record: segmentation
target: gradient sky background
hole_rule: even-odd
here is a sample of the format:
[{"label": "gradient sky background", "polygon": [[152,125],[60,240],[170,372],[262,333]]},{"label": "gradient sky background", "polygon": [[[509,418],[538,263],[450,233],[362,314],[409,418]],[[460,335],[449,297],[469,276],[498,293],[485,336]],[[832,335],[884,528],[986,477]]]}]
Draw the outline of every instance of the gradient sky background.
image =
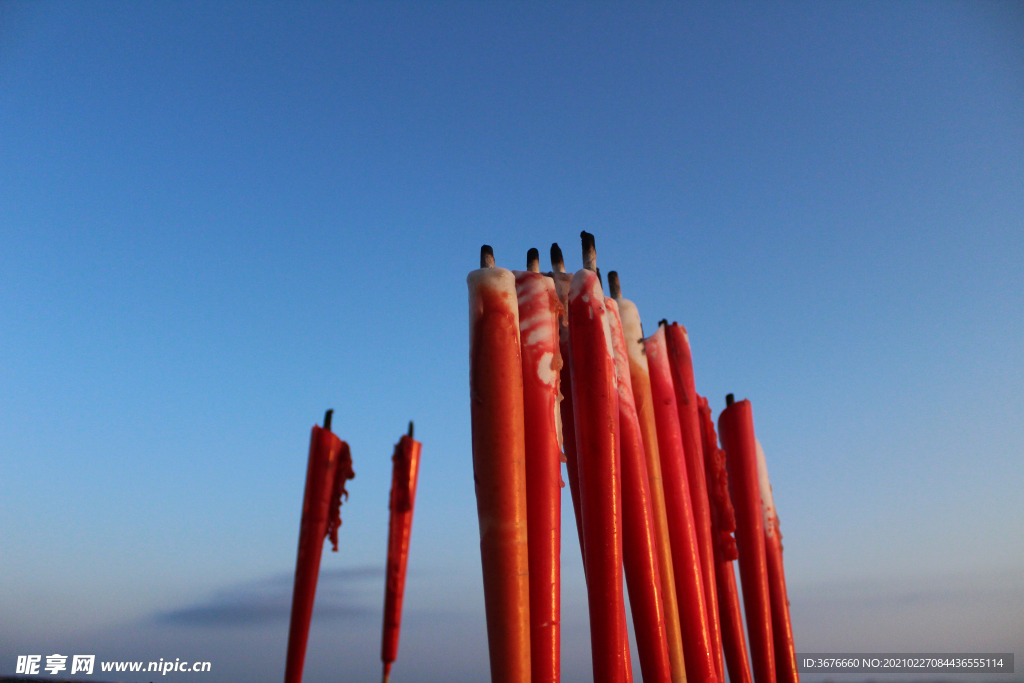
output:
[{"label": "gradient sky background", "polygon": [[[493,244],[499,265],[522,269],[527,248],[562,244],[570,271],[580,267],[578,232],[595,232],[601,270],[616,269],[647,322],[676,319],[690,329],[698,390],[720,411],[726,392],[751,399],[780,510],[798,651],[1024,651],[1024,5],[983,3],[448,4],[76,3],[0,3],[0,674],[13,674],[16,654],[93,653],[100,659],[206,659],[213,673],[164,679],[269,682],[281,679],[309,427],[333,406],[336,431],[351,444],[357,476],[343,510],[340,554],[325,554],[306,681],[377,681],[391,447],[412,417],[424,449],[397,682],[484,681],[487,665],[470,448],[465,274],[477,265],[479,244]],[[566,491],[564,677],[574,683],[590,676],[585,594]]]}]

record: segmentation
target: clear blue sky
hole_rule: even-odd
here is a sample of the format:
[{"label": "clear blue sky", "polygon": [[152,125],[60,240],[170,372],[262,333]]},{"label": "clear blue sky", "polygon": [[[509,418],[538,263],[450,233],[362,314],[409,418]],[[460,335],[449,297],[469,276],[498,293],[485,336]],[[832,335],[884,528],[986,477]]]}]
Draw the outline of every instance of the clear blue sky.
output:
[{"label": "clear blue sky", "polygon": [[[602,270],[615,270],[646,321],[678,320],[690,329],[698,388],[719,411],[727,392],[752,399],[782,521],[798,651],[1024,650],[1024,11],[1020,3],[386,3],[4,3],[0,15],[0,674],[13,674],[16,654],[95,653],[101,659],[209,659],[208,681],[280,681],[309,427],[333,406],[336,431],[352,445],[355,469],[338,555],[327,554],[306,680],[376,681],[391,446],[413,418],[424,448],[404,629],[394,681],[480,681],[487,674],[470,448],[465,277],[484,242],[493,245],[500,266],[523,268],[527,248],[562,243],[571,270],[580,267],[578,232],[595,232]],[[565,518],[565,681],[584,681],[590,671],[585,600],[570,513]]]}]

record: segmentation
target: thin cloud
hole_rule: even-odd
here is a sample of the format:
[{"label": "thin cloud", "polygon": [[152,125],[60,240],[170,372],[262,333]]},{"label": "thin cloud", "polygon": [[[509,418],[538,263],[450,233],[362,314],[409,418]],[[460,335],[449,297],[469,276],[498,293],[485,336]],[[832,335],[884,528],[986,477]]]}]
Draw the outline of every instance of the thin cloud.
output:
[{"label": "thin cloud", "polygon": [[[207,601],[157,614],[154,619],[157,623],[185,626],[251,626],[288,620],[290,613],[293,576],[286,574],[279,574],[260,580],[230,587],[217,591]],[[382,597],[383,589],[378,580],[383,574],[382,568],[366,566],[324,570],[320,574],[313,618],[319,620],[351,620],[363,618],[379,611],[368,604],[371,596]]]}]

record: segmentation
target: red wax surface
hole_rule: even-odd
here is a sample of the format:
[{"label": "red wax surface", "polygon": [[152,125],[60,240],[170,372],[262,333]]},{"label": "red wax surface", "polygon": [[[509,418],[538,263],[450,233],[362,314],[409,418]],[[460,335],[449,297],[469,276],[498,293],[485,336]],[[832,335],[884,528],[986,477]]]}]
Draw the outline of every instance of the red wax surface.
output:
[{"label": "red wax surface", "polygon": [[531,661],[533,683],[553,683],[560,680],[560,622],[561,458],[556,417],[558,409],[559,375],[562,364],[559,348],[559,317],[562,309],[552,279],[539,273],[516,271],[515,275],[518,300],[523,376],[530,599]]},{"label": "red wax surface", "polygon": [[392,480],[389,507],[390,513],[382,642],[381,658],[385,668],[385,679],[389,673],[391,665],[397,658],[406,572],[415,500],[416,487],[422,444],[404,434],[394,448]]},{"label": "red wax surface", "polygon": [[335,474],[343,443],[334,433],[314,425],[312,429],[303,502],[286,661],[285,683],[297,683],[301,682],[324,540],[328,533],[328,524],[332,494],[335,488]]},{"label": "red wax surface", "polygon": [[738,557],[735,540],[732,535],[736,528],[734,511],[729,494],[725,452],[717,446],[718,440],[710,407],[706,398],[698,396],[711,516],[717,589],[724,656],[731,683],[752,683],[741,610],[735,577],[733,561]]},{"label": "red wax surface", "polygon": [[560,408],[563,448],[565,458],[567,475],[582,558],[584,551],[584,540],[579,488],[579,479],[576,450],[576,437],[571,386],[572,387],[568,317],[568,296],[572,275],[565,273],[553,272],[548,274],[554,281],[559,298],[563,308],[563,313],[559,327],[559,348],[563,362],[560,373],[560,389],[562,396]]},{"label": "red wax surface", "polygon": [[530,657],[529,582],[523,389],[517,297],[512,272],[498,268],[484,268],[471,273],[467,279],[470,293],[470,379],[474,477],[481,539],[481,556],[492,683],[529,683],[531,675]]},{"label": "red wax surface", "polygon": [[776,676],[761,500],[758,478],[756,450],[751,405],[747,399],[726,408],[719,416],[719,433],[727,458],[729,486],[736,515],[736,536],[747,628],[750,639],[752,669],[756,683],[775,683]]},{"label": "red wax surface", "polygon": [[690,346],[686,329],[673,322],[666,330],[670,364],[672,370],[684,450],[700,556],[705,599],[716,670],[719,680],[724,681],[721,634],[719,621],[709,503],[703,459],[703,450]]},{"label": "red wax surface", "polygon": [[642,676],[645,683],[671,683],[672,677],[664,613],[654,516],[642,436],[632,389],[628,355],[616,301],[608,296],[605,303],[612,335],[618,402],[621,447],[623,542],[623,558]]},{"label": "red wax surface", "polygon": [[618,412],[612,351],[603,294],[596,273],[582,269],[574,275],[570,291],[568,311],[571,343],[572,391],[584,542],[584,554],[591,632],[594,683],[620,683],[629,680],[629,664],[622,578],[621,491],[620,466],[616,443]]},{"label": "red wax surface", "polygon": [[690,683],[713,683],[719,681],[714,662],[714,654],[705,602],[701,563],[690,495],[690,489],[672,377],[664,328],[660,326],[657,332],[644,341],[649,369],[671,542],[687,678]]}]

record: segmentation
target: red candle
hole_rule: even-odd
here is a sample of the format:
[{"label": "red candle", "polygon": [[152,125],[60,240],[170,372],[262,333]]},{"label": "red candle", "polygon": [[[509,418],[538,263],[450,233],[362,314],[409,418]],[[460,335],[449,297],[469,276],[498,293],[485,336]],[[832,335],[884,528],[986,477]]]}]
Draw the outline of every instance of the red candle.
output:
[{"label": "red candle", "polygon": [[773,641],[777,676],[779,683],[798,683],[799,679],[789,611],[789,604],[785,581],[780,528],[769,479],[763,450],[759,442],[755,439],[765,535],[766,563],[771,604]]},{"label": "red candle", "polygon": [[324,428],[314,425],[312,429],[303,502],[286,661],[285,683],[301,683],[310,624],[312,615],[324,539],[329,535],[337,551],[337,530],[340,525],[340,511],[333,508],[340,505],[341,495],[348,495],[344,488],[345,481],[354,477],[348,445],[330,431],[330,424],[333,411],[329,410],[325,416]]},{"label": "red candle", "polygon": [[672,370],[687,471],[700,554],[704,592],[715,667],[719,680],[724,681],[721,641],[710,518],[710,512],[703,459],[703,453],[690,346],[686,329],[673,322],[666,330],[670,364]]},{"label": "red candle", "polygon": [[718,440],[707,398],[698,396],[700,418],[711,515],[717,590],[724,655],[731,683],[752,683],[741,611],[735,577],[733,562],[737,557],[736,543],[732,535],[736,528],[734,511],[729,494],[725,452],[717,446]]},{"label": "red candle", "polygon": [[669,360],[664,327],[660,325],[658,331],[644,341],[649,369],[672,550],[687,677],[688,683],[715,683],[719,681],[714,662],[714,654],[706,608],[699,550],[690,496],[690,490],[671,370]]},{"label": "red candle", "polygon": [[413,425],[410,421],[408,435],[403,435],[395,447],[392,458],[393,468],[389,508],[390,512],[388,549],[381,658],[383,663],[383,681],[387,683],[392,664],[397,658],[407,562],[409,550],[419,464],[422,444],[413,439]]},{"label": "red candle", "polygon": [[560,580],[561,456],[559,444],[559,373],[562,363],[559,350],[558,321],[562,308],[555,290],[554,280],[539,273],[536,249],[531,249],[528,255],[528,266],[532,272],[515,272],[521,346],[525,420],[526,483],[529,561],[531,661],[533,683],[553,683],[560,680]]},{"label": "red candle", "polygon": [[[664,491],[653,399],[647,358],[644,351],[642,327],[637,307],[630,301],[620,297],[615,298],[619,308],[626,349],[629,361],[629,376],[642,439],[650,490],[660,579],[661,583],[665,622],[672,678],[673,683],[686,683],[686,673],[672,555],[672,551]],[[614,272],[609,272],[609,282],[614,296],[617,276],[613,279]]]},{"label": "red candle", "polygon": [[756,446],[750,401],[745,400],[728,406],[719,417],[719,433],[727,458],[729,487],[736,514],[736,536],[747,628],[750,639],[752,667],[756,683],[775,683],[776,677],[769,591],[765,551],[765,539],[757,465]]},{"label": "red candle", "polygon": [[493,254],[487,246],[482,251],[481,268],[468,275],[470,310],[470,381],[474,476],[481,538],[481,556],[492,683],[526,683],[530,680],[529,575],[527,540],[527,518],[523,386],[520,350],[518,307],[513,273],[493,266]]},{"label": "red candle", "polygon": [[582,557],[584,550],[584,540],[579,488],[579,478],[577,462],[575,425],[573,412],[571,363],[569,362],[570,352],[568,316],[568,295],[572,278],[571,274],[565,273],[563,254],[557,243],[552,243],[550,250],[552,272],[548,274],[553,279],[563,311],[559,327],[559,349],[563,362],[560,372],[560,391],[562,398],[560,405],[560,412],[562,435],[562,443],[571,498]]},{"label": "red candle", "polygon": [[622,580],[621,491],[619,452],[616,447],[618,413],[611,339],[602,289],[594,271],[584,269],[575,273],[571,282],[568,311],[571,344],[572,392],[584,537],[584,556],[590,617],[594,683],[619,683],[629,680],[629,669]]},{"label": "red candle", "polygon": [[620,428],[623,535],[623,560],[642,675],[645,683],[671,683],[671,673],[665,624],[653,511],[643,444],[630,376],[628,355],[617,304],[613,298],[607,296],[605,303],[612,336]]}]

